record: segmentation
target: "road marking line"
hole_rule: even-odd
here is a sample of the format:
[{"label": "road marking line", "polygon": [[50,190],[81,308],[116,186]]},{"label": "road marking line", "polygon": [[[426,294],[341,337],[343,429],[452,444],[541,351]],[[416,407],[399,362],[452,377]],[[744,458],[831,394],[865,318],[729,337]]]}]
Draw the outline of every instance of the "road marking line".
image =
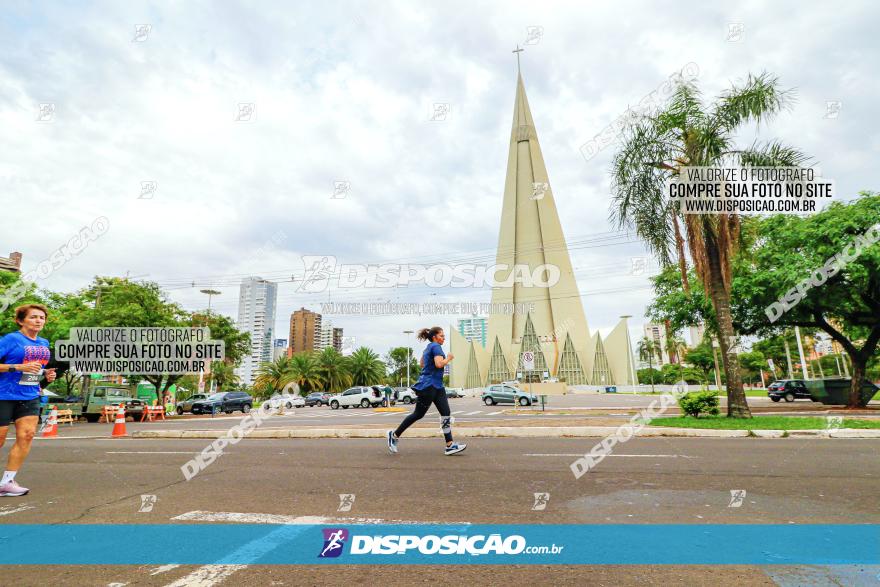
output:
[{"label": "road marking line", "polygon": [[475,411],[464,414],[466,416],[470,416],[482,413],[482,410],[478,410],[476,411]]},{"label": "road marking line", "polygon": [[461,410],[457,411],[451,412],[451,415],[461,414],[464,413],[464,410]]},{"label": "road marking line", "polygon": [[420,524],[447,525],[458,525],[465,526],[471,524],[467,522],[452,522],[392,520],[388,520],[377,518],[310,516],[297,516],[261,513],[217,512],[195,510],[171,518],[172,520],[210,522],[223,522],[275,524],[292,525],[309,525],[338,523],[363,524],[397,524],[416,525]]},{"label": "road marking line", "polygon": [[167,587],[210,587],[220,582],[237,571],[245,568],[249,565],[207,565],[199,568],[188,575],[179,579],[176,581],[167,585]]},{"label": "road marking line", "polygon": [[0,509],[0,516],[4,516],[9,515],[23,511],[31,509],[36,509],[36,506],[26,505],[16,507],[14,506],[5,506]]},{"label": "road marking line", "polygon": [[106,451],[106,454],[185,454],[189,455],[196,454],[192,451]]},{"label": "road marking line", "polygon": [[167,565],[162,565],[153,569],[150,575],[155,575],[163,573],[174,569],[182,565],[178,564],[165,564]]},{"label": "road marking line", "polygon": [[504,412],[502,411],[496,411],[486,414],[489,415],[496,415],[501,414]]},{"label": "road marking line", "polygon": [[[627,457],[632,458],[636,457],[647,458],[693,458],[682,455],[656,454],[610,454],[604,456],[617,457]],[[555,456],[566,457],[582,457],[586,455],[583,453],[533,453],[527,453],[522,456],[545,457],[551,457]]]}]

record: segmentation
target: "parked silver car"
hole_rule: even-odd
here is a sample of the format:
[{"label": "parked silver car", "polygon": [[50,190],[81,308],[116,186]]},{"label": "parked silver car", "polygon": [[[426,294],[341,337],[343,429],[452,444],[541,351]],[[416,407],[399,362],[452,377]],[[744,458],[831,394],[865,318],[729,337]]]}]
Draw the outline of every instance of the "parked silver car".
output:
[{"label": "parked silver car", "polygon": [[497,404],[512,404],[516,403],[522,406],[529,406],[538,401],[536,394],[530,394],[516,387],[506,384],[489,385],[481,394],[481,398],[484,403],[489,406]]},{"label": "parked silver car", "polygon": [[192,412],[192,407],[195,402],[207,399],[208,395],[206,394],[195,394],[187,399],[178,403],[176,408],[176,412],[178,415],[182,415],[187,412]]}]

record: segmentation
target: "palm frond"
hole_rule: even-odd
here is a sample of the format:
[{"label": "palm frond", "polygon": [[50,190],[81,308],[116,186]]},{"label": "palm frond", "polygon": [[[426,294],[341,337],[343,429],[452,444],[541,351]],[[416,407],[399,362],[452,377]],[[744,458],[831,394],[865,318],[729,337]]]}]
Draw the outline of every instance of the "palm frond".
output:
[{"label": "palm frond", "polygon": [[658,256],[664,264],[670,262],[670,250],[673,238],[668,216],[666,199],[663,194],[666,182],[677,173],[677,166],[673,164],[681,153],[667,142],[667,137],[655,118],[643,120],[624,130],[623,148],[614,157],[612,174],[613,202],[611,218],[620,228],[634,228],[636,232]]},{"label": "palm frond", "polygon": [[810,157],[794,147],[785,145],[778,141],[771,141],[762,145],[755,143],[748,149],[731,152],[738,158],[741,165],[760,167],[800,167],[811,161]]},{"label": "palm frond", "polygon": [[768,120],[781,111],[791,106],[794,101],[794,90],[780,90],[778,77],[764,72],[759,75],[749,74],[744,82],[732,85],[730,89],[720,96],[714,111],[710,117],[712,122],[711,126],[723,132],[733,130],[738,126],[748,121],[760,123]]}]

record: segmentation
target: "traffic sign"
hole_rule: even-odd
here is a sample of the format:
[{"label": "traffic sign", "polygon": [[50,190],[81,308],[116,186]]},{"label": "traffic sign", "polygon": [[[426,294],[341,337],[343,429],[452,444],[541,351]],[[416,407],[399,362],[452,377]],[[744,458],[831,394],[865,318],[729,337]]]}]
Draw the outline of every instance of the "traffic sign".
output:
[{"label": "traffic sign", "polygon": [[534,352],[530,351],[524,351],[522,354],[522,359],[523,369],[527,371],[531,371],[535,369],[534,358]]}]

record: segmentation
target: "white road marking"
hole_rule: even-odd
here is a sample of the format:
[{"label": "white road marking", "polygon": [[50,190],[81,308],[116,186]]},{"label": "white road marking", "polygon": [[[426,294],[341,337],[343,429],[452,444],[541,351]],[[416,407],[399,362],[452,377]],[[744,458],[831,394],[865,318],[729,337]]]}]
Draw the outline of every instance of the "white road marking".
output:
[{"label": "white road marking", "polygon": [[176,581],[167,585],[167,587],[210,587],[220,582],[237,571],[245,568],[249,565],[206,565],[199,568],[188,575],[179,579]]},{"label": "white road marking", "polygon": [[464,410],[461,410],[457,411],[451,412],[451,415],[461,414],[464,413]]},{"label": "white road marking", "polygon": [[476,411],[475,411],[464,414],[466,416],[470,416],[482,413],[482,410],[478,410]]},{"label": "white road marking", "polygon": [[4,516],[14,514],[23,511],[31,509],[36,509],[36,506],[26,505],[20,506],[6,506],[0,507],[0,516]]},{"label": "white road marking", "polygon": [[[441,524],[440,522],[406,522],[398,520],[387,521],[379,519],[357,518],[331,518],[320,516],[288,516],[273,514],[193,511],[171,518],[175,520],[187,520],[281,524],[278,529],[261,538],[244,545],[223,558],[227,560],[257,560],[264,554],[276,548],[304,529],[300,525],[338,523],[360,523],[383,524],[387,523],[410,524]],[[247,568],[249,564],[214,564],[203,566],[165,587],[211,587],[224,580],[237,571]],[[442,524],[468,525],[460,522],[449,523]]]},{"label": "white road marking", "polygon": [[[655,454],[609,454],[610,457],[627,457],[631,458],[635,457],[648,458],[694,458],[683,455]],[[586,455],[583,453],[533,453],[527,453],[522,456],[545,457],[551,457],[555,456],[566,457],[582,457]]]},{"label": "white road marking", "polygon": [[162,565],[153,569],[150,575],[155,575],[163,573],[174,569],[182,565],[178,564],[165,564],[167,565]]},{"label": "white road marking", "polygon": [[172,520],[209,522],[221,522],[300,525],[306,525],[342,523],[360,524],[418,524],[451,525],[469,525],[469,522],[432,522],[397,520],[388,520],[377,518],[343,517],[311,516],[296,516],[276,514],[228,512],[215,512],[196,510],[173,517]]},{"label": "white road marking", "polygon": [[105,455],[106,454],[187,454],[189,455],[196,454],[192,451],[106,451]]},{"label": "white road marking", "polygon": [[503,411],[495,411],[487,414],[488,415],[498,415],[503,413]]}]

